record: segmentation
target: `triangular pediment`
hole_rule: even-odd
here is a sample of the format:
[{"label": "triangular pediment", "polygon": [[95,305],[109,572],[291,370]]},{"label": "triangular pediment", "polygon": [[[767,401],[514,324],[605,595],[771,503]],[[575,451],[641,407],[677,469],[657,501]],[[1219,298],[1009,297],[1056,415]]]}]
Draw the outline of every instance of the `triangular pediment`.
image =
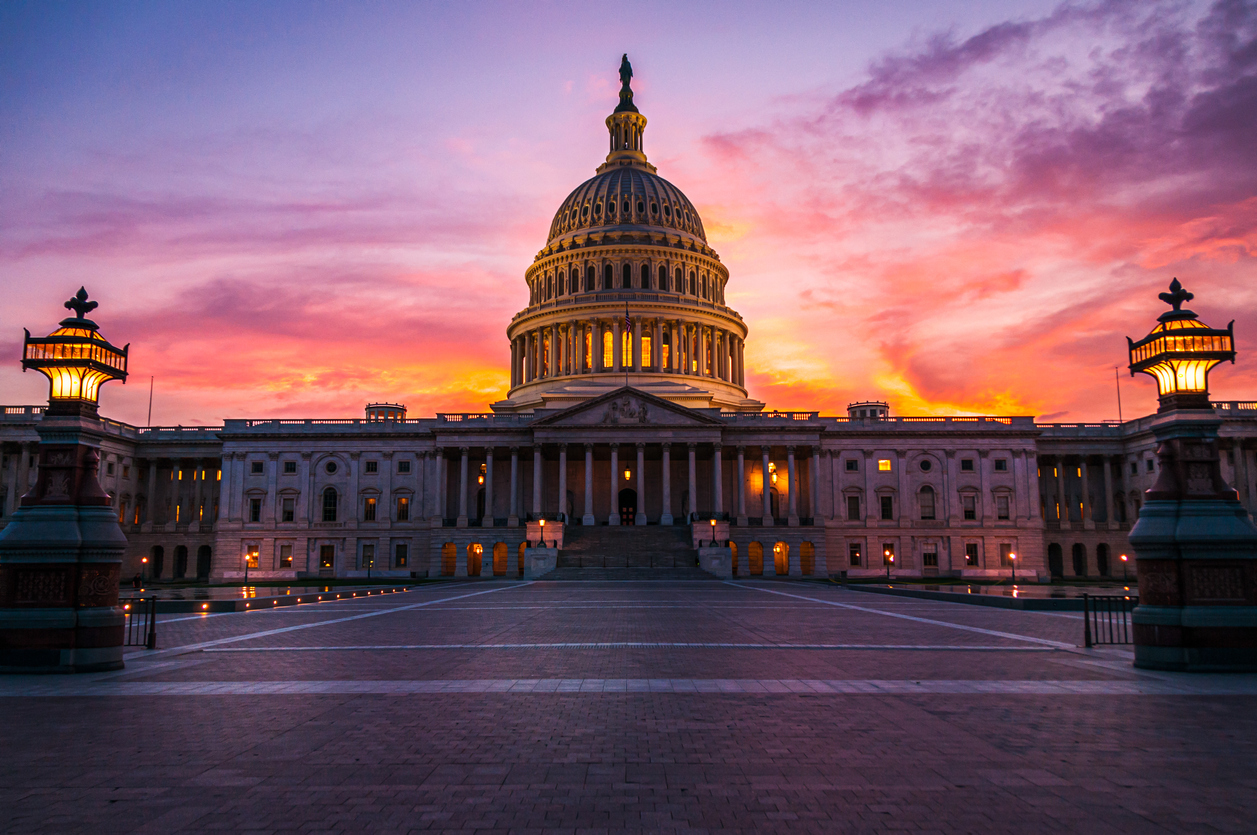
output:
[{"label": "triangular pediment", "polygon": [[539,419],[533,423],[534,427],[580,426],[722,426],[723,422],[716,418],[676,404],[664,399],[630,387],[622,387],[614,391]]}]

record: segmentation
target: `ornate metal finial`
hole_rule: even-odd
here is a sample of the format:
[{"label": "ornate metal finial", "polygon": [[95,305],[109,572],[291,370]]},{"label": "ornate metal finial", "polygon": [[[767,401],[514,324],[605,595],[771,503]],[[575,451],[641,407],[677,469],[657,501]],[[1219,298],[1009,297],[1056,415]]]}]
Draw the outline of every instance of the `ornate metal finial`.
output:
[{"label": "ornate metal finial", "polygon": [[1182,304],[1193,299],[1194,295],[1184,289],[1178,279],[1175,277],[1169,286],[1170,292],[1159,294],[1159,299],[1172,306],[1174,312],[1179,312]]},{"label": "ornate metal finial", "polygon": [[84,287],[81,287],[74,297],[64,303],[65,308],[74,311],[77,319],[84,319],[86,313],[90,312],[99,306],[97,301],[88,301],[88,295]]}]

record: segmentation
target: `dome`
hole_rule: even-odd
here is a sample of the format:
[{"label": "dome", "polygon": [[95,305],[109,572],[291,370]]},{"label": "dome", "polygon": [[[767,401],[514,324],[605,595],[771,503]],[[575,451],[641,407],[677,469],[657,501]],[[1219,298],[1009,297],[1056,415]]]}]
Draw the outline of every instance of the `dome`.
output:
[{"label": "dome", "polygon": [[699,215],[691,202],[676,186],[654,173],[638,166],[623,166],[603,171],[580,185],[565,199],[554,216],[547,243],[551,244],[569,236],[603,230],[632,231],[651,229],[686,234],[706,244],[705,232]]}]

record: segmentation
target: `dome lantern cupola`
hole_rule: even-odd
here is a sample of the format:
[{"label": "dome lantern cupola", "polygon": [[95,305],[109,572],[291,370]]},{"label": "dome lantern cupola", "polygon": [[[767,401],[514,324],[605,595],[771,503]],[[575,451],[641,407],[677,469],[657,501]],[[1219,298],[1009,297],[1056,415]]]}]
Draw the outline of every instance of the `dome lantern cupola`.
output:
[{"label": "dome lantern cupola", "polygon": [[605,120],[609,133],[609,151],[604,164],[597,169],[597,174],[622,165],[633,165],[643,167],[654,173],[657,169],[648,163],[643,148],[643,135],[647,120],[633,103],[633,92],[630,85],[633,75],[632,66],[624,53],[619,71],[621,82],[620,101],[614,112]]}]

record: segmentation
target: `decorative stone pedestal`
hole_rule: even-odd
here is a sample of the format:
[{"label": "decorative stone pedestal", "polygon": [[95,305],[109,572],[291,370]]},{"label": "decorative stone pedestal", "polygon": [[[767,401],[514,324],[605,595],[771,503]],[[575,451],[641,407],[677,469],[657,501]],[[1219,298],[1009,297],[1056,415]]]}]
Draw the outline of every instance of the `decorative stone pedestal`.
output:
[{"label": "decorative stone pedestal", "polygon": [[126,542],[107,495],[98,482],[100,423],[94,417],[53,415],[51,408],[38,427],[40,437],[38,481],[0,535],[0,672],[85,672],[123,668],[124,616],[118,604],[121,558]]},{"label": "decorative stone pedestal", "polygon": [[1159,478],[1147,495],[1129,539],[1136,555],[1140,602],[1133,614],[1136,668],[1189,671],[1257,671],[1257,529],[1233,490],[1222,481],[1216,437],[1221,421],[1211,409],[1175,409],[1158,414],[1151,427],[1158,441]]}]

